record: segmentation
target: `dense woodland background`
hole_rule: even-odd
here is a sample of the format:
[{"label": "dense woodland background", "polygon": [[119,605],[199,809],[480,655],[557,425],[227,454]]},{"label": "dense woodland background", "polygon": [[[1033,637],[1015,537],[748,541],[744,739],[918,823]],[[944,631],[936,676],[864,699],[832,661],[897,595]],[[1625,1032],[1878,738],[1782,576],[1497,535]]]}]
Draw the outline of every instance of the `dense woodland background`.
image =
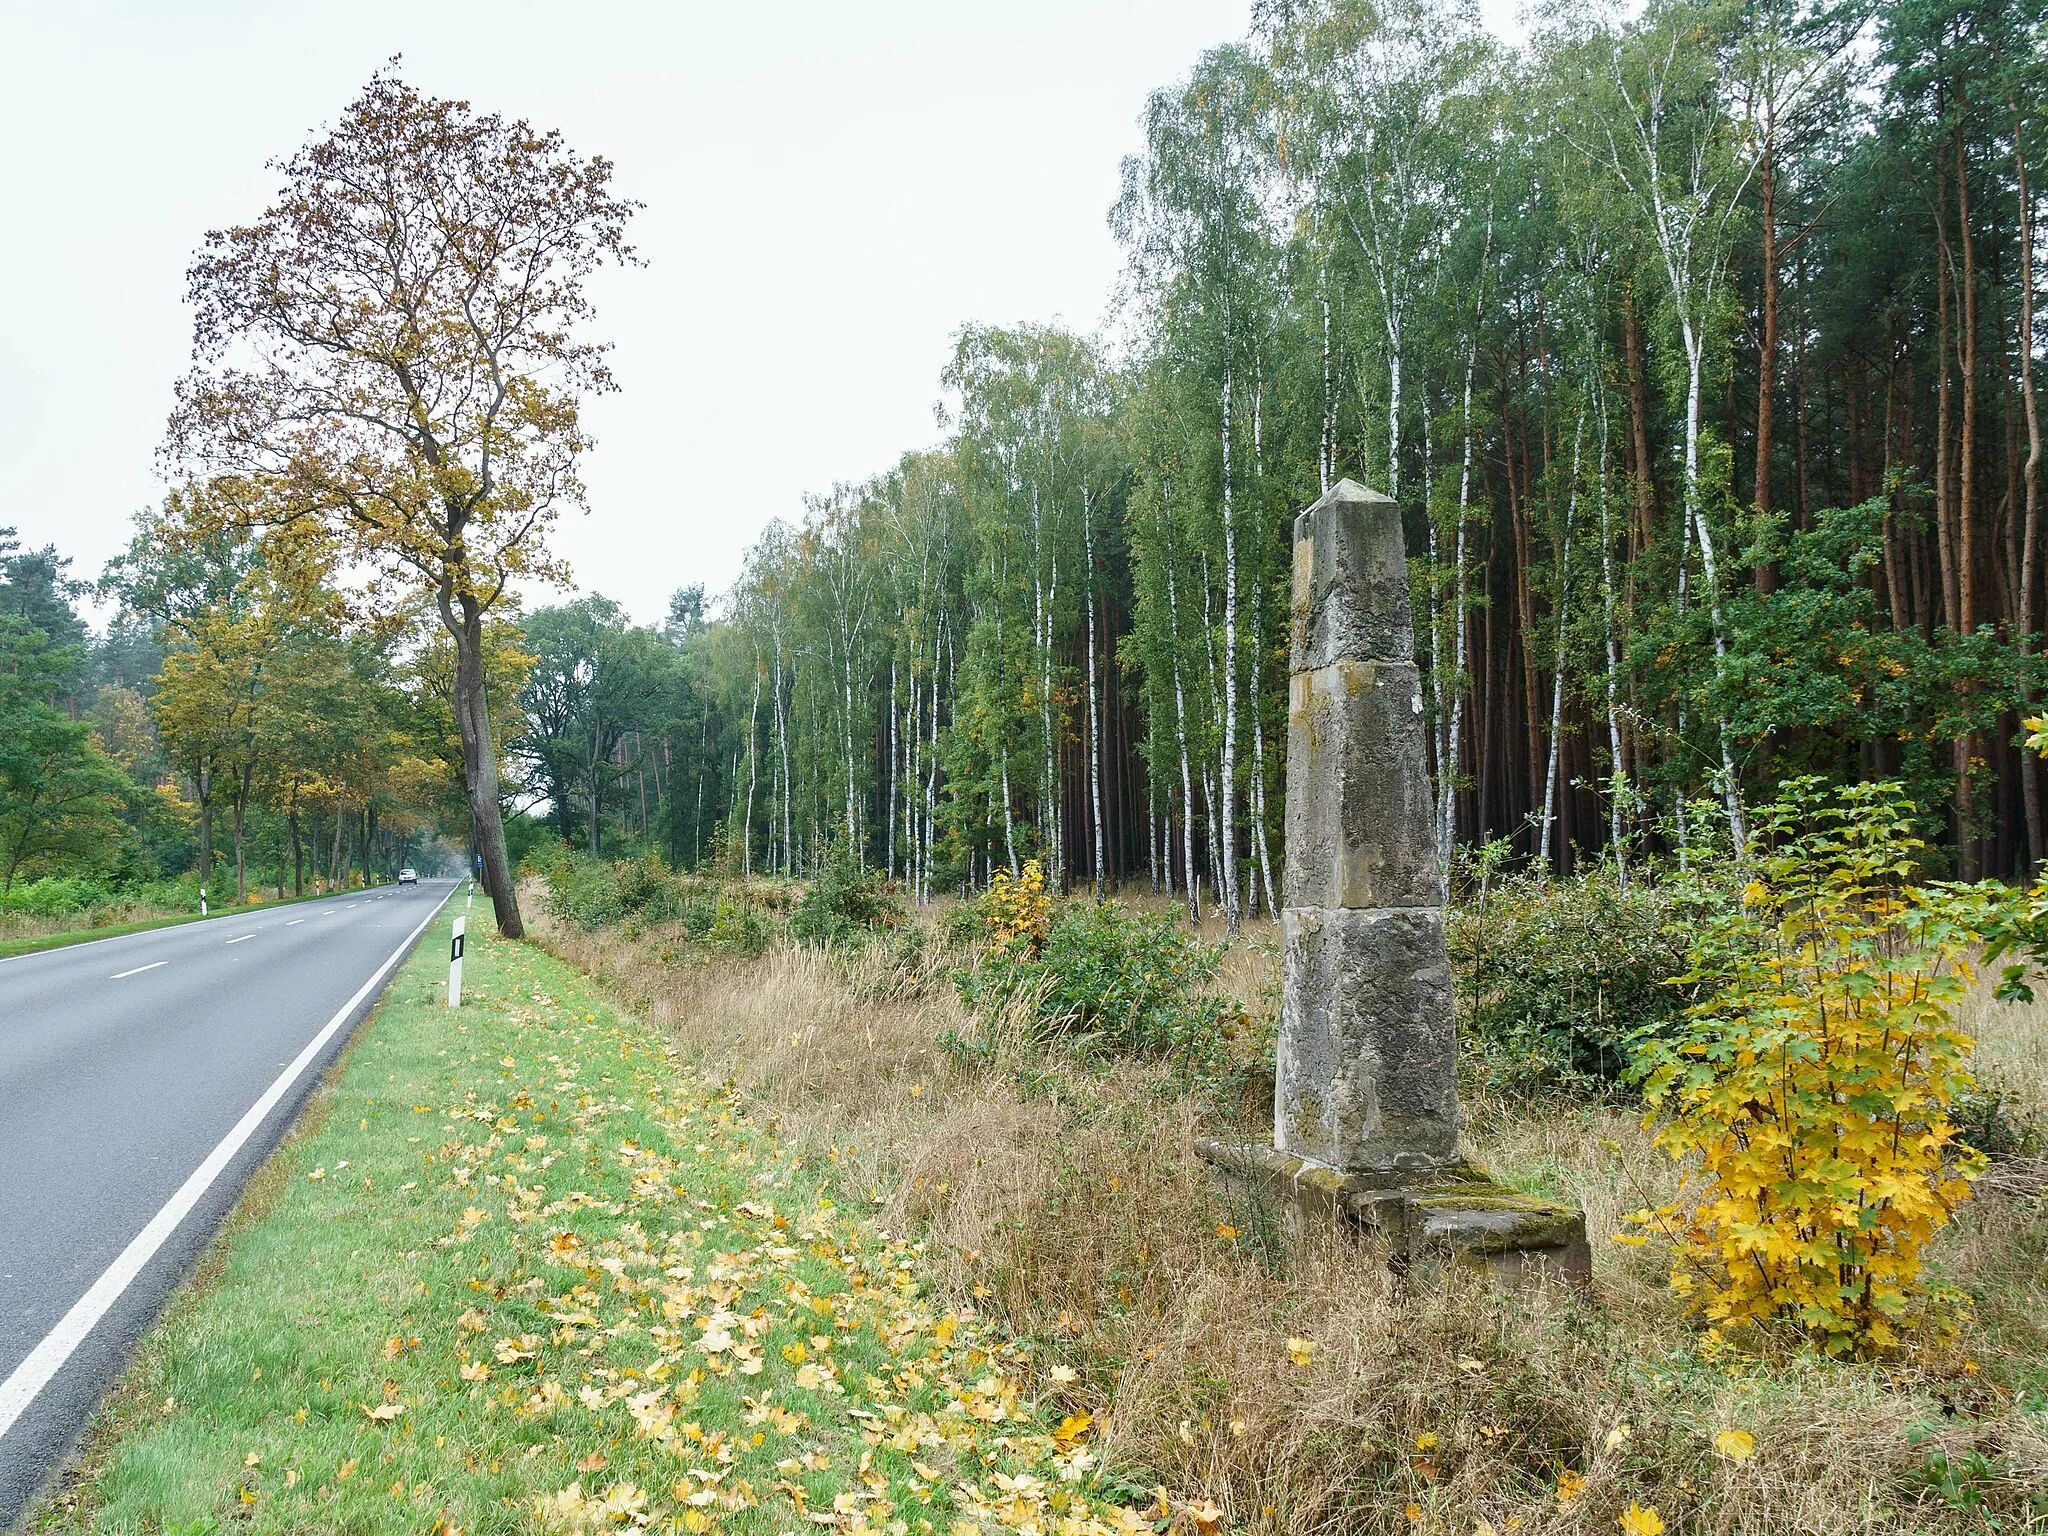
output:
[{"label": "dense woodland background", "polygon": [[1628,24],[1561,7],[1516,51],[1483,32],[1472,8],[1414,0],[1373,8],[1332,1],[1261,5],[1255,31],[1153,98],[1111,222],[1131,257],[1115,350],[1048,327],[966,328],[943,378],[954,407],[944,444],[813,501],[800,525],[771,527],[715,623],[689,642],[702,714],[694,731],[665,727],[656,757],[671,847],[692,858],[721,834],[744,865],[800,868],[837,840],[927,890],[1038,854],[1067,886],[1143,878],[1185,890],[1191,868],[1233,908],[1272,907],[1284,750],[1286,586],[1291,515],[1347,475],[1405,504],[1444,847],[1496,840],[1560,866],[1689,837],[1687,800],[1710,799],[1741,836],[1744,801],[1793,771],[1906,778],[1962,874],[2026,872],[2042,856],[2041,782],[2017,726],[2040,686],[2040,432],[2032,370],[2042,17],[2022,4],[1658,5]]},{"label": "dense woodland background", "polygon": [[[1746,836],[1745,806],[1791,772],[1904,779],[1958,876],[2028,874],[2044,854],[2040,765],[2016,744],[2043,688],[2035,291],[2044,26],[2035,0],[1654,4],[1632,21],[1560,5],[1514,49],[1449,0],[1264,0],[1252,30],[1152,97],[1110,221],[1130,257],[1107,340],[1037,325],[964,328],[942,374],[944,439],[769,526],[731,592],[680,591],[665,623],[641,628],[601,596],[531,610],[494,630],[493,708],[514,808],[587,848],[656,848],[674,862],[794,873],[848,853],[929,895],[1036,856],[1067,889],[1146,881],[1238,914],[1272,909],[1282,856],[1288,548],[1292,516],[1342,476],[1396,496],[1405,510],[1443,853],[1490,843],[1562,870],[1605,856],[1629,866],[1700,836]],[[174,870],[257,838],[276,877],[463,825],[445,686],[399,620],[353,623],[332,578],[273,537],[184,570],[149,529],[101,585],[125,617],[90,641],[53,553],[8,556],[11,709],[45,717],[47,749],[5,767],[18,874],[88,857]],[[78,770],[69,823],[23,807],[58,758]]]}]

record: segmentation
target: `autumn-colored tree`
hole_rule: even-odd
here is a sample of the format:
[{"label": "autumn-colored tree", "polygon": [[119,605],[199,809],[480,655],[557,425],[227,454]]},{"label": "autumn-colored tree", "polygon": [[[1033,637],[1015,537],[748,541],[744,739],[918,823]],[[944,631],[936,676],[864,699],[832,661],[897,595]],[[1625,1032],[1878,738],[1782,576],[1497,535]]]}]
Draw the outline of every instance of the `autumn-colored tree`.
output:
[{"label": "autumn-colored tree", "polygon": [[348,563],[369,573],[365,594],[388,605],[422,595],[431,601],[455,648],[454,705],[478,850],[503,934],[523,933],[505,850],[484,660],[484,621],[514,581],[564,578],[545,536],[562,509],[583,506],[581,398],[613,388],[602,345],[583,336],[592,312],[583,284],[602,263],[634,260],[623,231],[636,205],[613,195],[609,161],[575,156],[556,133],[418,93],[388,69],[375,75],[332,131],[275,166],[286,179],[274,203],[252,224],[210,233],[188,276],[195,321],[193,369],[180,384],[165,451],[173,465],[230,478],[234,492],[193,500],[197,532],[228,522],[294,524],[323,535]]},{"label": "autumn-colored tree", "polygon": [[1891,1349],[1946,1291],[1925,1273],[1923,1249],[1967,1197],[1986,1160],[1960,1140],[1950,1109],[1973,1084],[1967,1065],[1974,1043],[1952,1019],[1975,980],[1971,954],[1999,915],[1988,887],[1925,887],[1912,882],[1926,844],[1911,832],[1915,810],[1893,782],[1833,787],[1806,775],[1788,782],[1760,819],[1763,838],[1742,908],[1702,927],[1685,981],[1712,988],[1677,1039],[1651,1042],[1642,1057],[1659,1146],[1698,1169],[1689,1197],[1627,1218],[1674,1243],[1672,1282],[1720,1331],[1776,1321],[1792,1325],[1827,1353],[1867,1355]]}]

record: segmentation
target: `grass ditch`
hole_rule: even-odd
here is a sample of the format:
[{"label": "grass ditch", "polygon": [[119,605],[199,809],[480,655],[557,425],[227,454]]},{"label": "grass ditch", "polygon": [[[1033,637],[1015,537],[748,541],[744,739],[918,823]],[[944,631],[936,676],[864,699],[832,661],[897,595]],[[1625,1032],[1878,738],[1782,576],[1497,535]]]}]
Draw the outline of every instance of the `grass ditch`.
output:
[{"label": "grass ditch", "polygon": [[325,1092],[325,1115],[279,1148],[211,1262],[210,1283],[182,1297],[143,1344],[79,1473],[29,1516],[32,1532],[249,1532],[780,1531],[812,1527],[926,1536],[960,1519],[1084,1533],[1149,1529],[1103,1486],[1095,1433],[1041,1353],[993,1328],[975,1305],[938,1300],[920,1246],[833,1202],[818,1173],[737,1103],[729,1083],[696,1069],[579,972],[534,948],[476,932],[467,947],[464,1008],[442,1006],[440,946],[430,937],[401,970]]}]

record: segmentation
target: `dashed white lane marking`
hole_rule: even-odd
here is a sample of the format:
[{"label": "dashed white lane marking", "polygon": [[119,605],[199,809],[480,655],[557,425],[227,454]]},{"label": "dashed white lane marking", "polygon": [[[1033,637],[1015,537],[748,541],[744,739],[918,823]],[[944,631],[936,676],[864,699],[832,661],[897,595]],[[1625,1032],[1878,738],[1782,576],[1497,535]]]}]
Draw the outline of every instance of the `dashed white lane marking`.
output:
[{"label": "dashed white lane marking", "polygon": [[287,1092],[317,1058],[358,1007],[396,965],[445,904],[445,895],[335,1014],[98,1279],[0,1385],[0,1441],[4,1438],[48,1381],[52,1379],[204,1195]]},{"label": "dashed white lane marking", "polygon": [[130,969],[113,975],[110,979],[123,979],[127,977],[167,965],[169,961],[158,961]]},{"label": "dashed white lane marking", "polygon": [[247,933],[225,941],[226,944],[230,945],[238,943],[254,937],[254,933]]},{"label": "dashed white lane marking", "polygon": [[305,921],[305,919],[295,919],[287,922],[284,926],[295,926]]}]

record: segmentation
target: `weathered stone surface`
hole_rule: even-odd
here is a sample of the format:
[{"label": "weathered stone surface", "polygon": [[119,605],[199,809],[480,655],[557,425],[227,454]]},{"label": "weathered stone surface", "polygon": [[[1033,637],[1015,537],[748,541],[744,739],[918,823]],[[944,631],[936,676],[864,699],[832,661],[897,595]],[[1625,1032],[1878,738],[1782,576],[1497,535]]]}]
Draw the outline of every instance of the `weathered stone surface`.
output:
[{"label": "weathered stone surface", "polygon": [[1411,1198],[1404,1204],[1404,1252],[1409,1278],[1428,1281],[1459,1271],[1479,1273],[1491,1279],[1513,1283],[1543,1275],[1581,1285],[1591,1283],[1591,1256],[1581,1211],[1502,1189],[1498,1194],[1476,1192]]},{"label": "weathered stone surface", "polygon": [[1434,845],[1432,797],[1426,771],[1421,679],[1417,667],[1409,663],[1341,660],[1312,671],[1296,671],[1291,680],[1283,906],[1343,908],[1437,907],[1442,901],[1442,880]]},{"label": "weathered stone surface", "polygon": [[1581,1212],[1503,1188],[1459,1157],[1455,1027],[1425,743],[1421,681],[1414,662],[1404,535],[1396,503],[1344,480],[1296,520],[1294,550],[1282,1005],[1274,1087],[1274,1149],[1197,1144],[1228,1184],[1280,1200],[1297,1226],[1314,1219],[1350,1222],[1381,1234],[1403,1273],[1437,1276],[1461,1268],[1506,1281],[1546,1273],[1584,1282],[1591,1268]]},{"label": "weathered stone surface", "polygon": [[1432,1283],[1460,1274],[1475,1274],[1505,1286],[1544,1278],[1584,1285],[1592,1278],[1583,1214],[1574,1208],[1506,1188],[1472,1165],[1460,1162],[1421,1176],[1340,1171],[1277,1150],[1203,1139],[1195,1149],[1237,1195],[1274,1201],[1295,1230],[1338,1222],[1371,1233],[1387,1243],[1390,1260],[1413,1283]]},{"label": "weathered stone surface", "polygon": [[1414,653],[1404,536],[1399,504],[1345,478],[1297,518],[1294,526],[1291,666],[1294,671],[1313,671],[1339,660],[1412,662]]},{"label": "weathered stone surface", "polygon": [[1458,1117],[1451,984],[1440,909],[1290,908],[1283,912],[1284,968],[1276,1084],[1276,1147],[1346,1171],[1432,1170],[1457,1160]]}]

